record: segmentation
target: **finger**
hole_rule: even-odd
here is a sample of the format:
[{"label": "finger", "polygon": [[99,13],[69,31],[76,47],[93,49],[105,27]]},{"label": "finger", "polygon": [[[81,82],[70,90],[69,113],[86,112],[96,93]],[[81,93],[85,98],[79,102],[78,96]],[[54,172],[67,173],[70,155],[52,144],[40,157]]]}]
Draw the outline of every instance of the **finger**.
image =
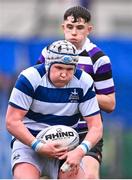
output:
[{"label": "finger", "polygon": [[60,159],[58,160],[62,160],[67,158],[67,153],[64,154],[58,158]]},{"label": "finger", "polygon": [[75,175],[77,175],[79,170],[79,166],[77,166],[79,165],[75,166],[74,170],[75,168]]},{"label": "finger", "polygon": [[62,147],[62,145],[58,142],[54,142],[53,145],[56,149],[56,150],[61,151],[68,151],[68,147]]},{"label": "finger", "polygon": [[56,157],[57,156],[59,157],[57,158],[62,158],[62,156],[66,157],[65,156],[63,152],[58,152],[60,153],[54,153]]}]

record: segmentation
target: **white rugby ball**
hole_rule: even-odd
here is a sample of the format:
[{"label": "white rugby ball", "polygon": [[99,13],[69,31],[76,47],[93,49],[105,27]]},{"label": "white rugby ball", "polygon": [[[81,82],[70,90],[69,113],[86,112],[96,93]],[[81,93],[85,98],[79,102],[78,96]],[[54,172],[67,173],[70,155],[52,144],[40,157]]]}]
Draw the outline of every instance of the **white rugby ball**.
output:
[{"label": "white rugby ball", "polygon": [[50,126],[39,132],[39,134],[35,137],[40,140],[44,143],[49,142],[59,142],[61,147],[68,147],[69,150],[74,149],[79,143],[79,136],[77,132],[71,127],[63,125],[53,125],[55,126]]}]

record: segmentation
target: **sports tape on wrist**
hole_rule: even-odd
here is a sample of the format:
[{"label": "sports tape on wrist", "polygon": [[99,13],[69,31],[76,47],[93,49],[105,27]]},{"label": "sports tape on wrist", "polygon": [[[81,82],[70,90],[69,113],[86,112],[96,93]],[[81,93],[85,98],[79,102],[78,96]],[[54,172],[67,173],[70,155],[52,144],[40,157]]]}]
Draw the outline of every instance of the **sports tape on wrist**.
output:
[{"label": "sports tape on wrist", "polygon": [[38,151],[43,145],[43,143],[39,140],[35,139],[31,144],[31,148],[35,151],[38,152]]},{"label": "sports tape on wrist", "polygon": [[88,153],[91,148],[91,143],[88,141],[85,140],[83,141],[82,142],[79,146],[84,152],[86,155]]}]

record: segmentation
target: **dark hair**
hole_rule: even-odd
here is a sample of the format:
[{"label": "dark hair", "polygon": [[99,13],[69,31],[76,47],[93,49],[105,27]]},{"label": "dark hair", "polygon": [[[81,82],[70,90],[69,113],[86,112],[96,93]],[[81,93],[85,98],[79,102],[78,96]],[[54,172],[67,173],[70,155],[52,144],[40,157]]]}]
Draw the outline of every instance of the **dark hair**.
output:
[{"label": "dark hair", "polygon": [[74,18],[73,22],[77,22],[79,18],[83,18],[85,21],[86,22],[90,22],[91,18],[91,15],[89,10],[84,7],[80,6],[76,6],[72,7],[66,10],[64,14],[64,20],[68,20],[66,19],[70,16],[73,16]]}]

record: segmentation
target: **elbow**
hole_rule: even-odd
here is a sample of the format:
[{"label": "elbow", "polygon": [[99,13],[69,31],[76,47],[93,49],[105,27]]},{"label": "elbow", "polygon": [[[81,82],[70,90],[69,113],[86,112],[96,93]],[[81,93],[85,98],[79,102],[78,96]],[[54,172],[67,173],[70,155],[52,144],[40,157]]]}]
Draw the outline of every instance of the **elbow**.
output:
[{"label": "elbow", "polygon": [[11,133],[13,128],[12,122],[8,117],[6,120],[6,127],[7,131]]},{"label": "elbow", "polygon": [[115,103],[111,103],[110,107],[108,107],[110,108],[105,111],[108,113],[110,113],[114,111],[115,109]]},{"label": "elbow", "polygon": [[110,101],[108,107],[104,110],[105,112],[110,113],[114,111],[116,106],[116,105],[115,101],[112,101],[111,103]]}]

